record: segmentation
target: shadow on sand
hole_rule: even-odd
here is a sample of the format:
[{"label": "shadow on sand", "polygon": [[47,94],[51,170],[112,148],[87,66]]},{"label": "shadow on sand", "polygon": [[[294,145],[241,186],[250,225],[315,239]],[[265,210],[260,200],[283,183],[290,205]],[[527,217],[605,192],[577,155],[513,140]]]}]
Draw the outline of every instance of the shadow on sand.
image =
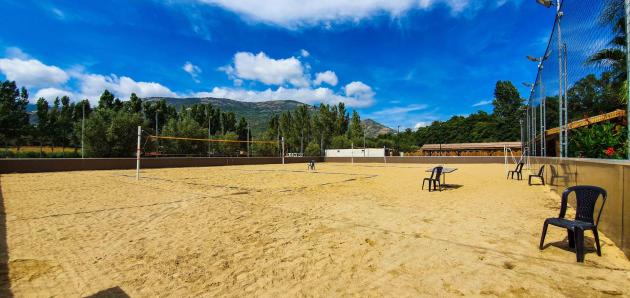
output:
[{"label": "shadow on sand", "polygon": [[9,274],[9,269],[8,264],[9,260],[7,240],[7,224],[4,198],[2,192],[2,185],[0,179],[0,297],[13,297],[13,293],[11,292],[11,288]]},{"label": "shadow on sand", "polygon": [[111,287],[113,288],[106,289],[98,292],[92,295],[85,297],[86,298],[129,298],[130,296],[125,293],[120,287]]}]

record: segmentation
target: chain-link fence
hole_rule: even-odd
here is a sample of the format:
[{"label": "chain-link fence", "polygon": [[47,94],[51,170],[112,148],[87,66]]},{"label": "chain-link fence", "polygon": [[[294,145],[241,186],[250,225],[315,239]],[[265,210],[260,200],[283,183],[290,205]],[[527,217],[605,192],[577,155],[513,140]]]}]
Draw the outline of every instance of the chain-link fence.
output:
[{"label": "chain-link fence", "polygon": [[524,146],[530,156],[586,157],[599,158],[625,158],[627,145],[627,127],[625,117],[627,108],[626,35],[626,14],[623,0],[567,0],[557,3],[550,1],[539,1],[549,8],[557,10],[556,18],[546,50],[538,55],[528,56],[528,59],[538,64],[538,71],[534,84],[529,84],[531,91],[528,103],[526,117],[523,122]]}]

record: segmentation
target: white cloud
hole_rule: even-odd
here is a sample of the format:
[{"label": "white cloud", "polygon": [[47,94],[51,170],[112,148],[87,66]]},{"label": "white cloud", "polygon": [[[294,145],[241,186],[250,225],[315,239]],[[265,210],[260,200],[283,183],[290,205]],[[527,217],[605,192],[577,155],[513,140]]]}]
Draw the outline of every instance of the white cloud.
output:
[{"label": "white cloud", "polygon": [[65,15],[64,12],[57,8],[51,8],[51,11],[54,16],[58,19],[61,20],[65,19]]},{"label": "white cloud", "polygon": [[195,65],[190,62],[186,62],[182,68],[184,71],[191,75],[192,79],[197,83],[199,83],[200,82],[198,78],[199,74],[202,72],[201,68]]},{"label": "white cloud", "polygon": [[472,105],[472,107],[477,107],[491,104],[494,101],[490,100],[484,100],[480,101]]},{"label": "white cloud", "polygon": [[291,28],[299,26],[323,24],[329,26],[331,22],[358,21],[379,14],[385,13],[393,17],[398,17],[410,10],[417,9],[430,9],[438,4],[446,5],[454,15],[468,9],[475,10],[485,5],[497,7],[506,4],[506,0],[491,0],[487,1],[469,0],[365,0],[361,1],[353,0],[325,0],[311,1],[289,0],[269,0],[265,1],[249,0],[196,0],[199,2],[219,6],[223,8],[240,14],[249,19]]},{"label": "white cloud", "polygon": [[427,105],[421,104],[412,104],[414,105],[410,105],[403,107],[395,107],[389,108],[374,112],[373,114],[378,116],[382,115],[403,114],[427,109]]},{"label": "white cloud", "polygon": [[97,74],[82,73],[75,76],[79,83],[82,98],[96,99],[100,97],[101,93],[106,89],[110,91],[119,98],[126,99],[133,93],[135,93],[140,97],[152,97],[156,96],[177,97],[177,94],[161,84],[153,82],[138,82],[129,77],[123,76],[119,77],[113,74],[108,76]]},{"label": "white cloud", "polygon": [[259,91],[240,89],[215,87],[209,92],[201,92],[194,94],[194,96],[203,97],[209,97],[228,98],[236,100],[254,102],[273,100],[294,100],[309,104],[317,104],[321,103],[334,104],[342,102],[349,106],[358,108],[370,106],[373,102],[373,98],[369,97],[345,96],[337,94],[332,90],[328,88],[320,87],[315,89],[309,88],[289,88],[279,87],[275,90],[269,89]]},{"label": "white cloud", "polygon": [[332,86],[336,86],[338,82],[338,79],[335,73],[335,72],[329,70],[324,72],[317,73],[314,82],[315,85],[321,85],[322,83],[326,83]]},{"label": "white cloud", "polygon": [[302,48],[300,52],[302,57],[309,57],[310,55],[310,54],[307,50],[303,49]]},{"label": "white cloud", "polygon": [[364,97],[362,96],[372,97],[374,94],[371,87],[359,81],[353,81],[344,87],[346,95],[349,96],[359,96]]},{"label": "white cloud", "polygon": [[40,98],[44,98],[50,101],[54,100],[57,97],[67,96],[74,100],[81,100],[80,95],[78,95],[71,91],[50,87],[51,88],[46,88],[40,89],[36,92],[34,96],[30,97],[34,100],[36,100]]},{"label": "white cloud", "polygon": [[[46,65],[35,59],[5,58],[0,60],[0,71],[5,75],[8,80],[15,81],[20,85],[23,85],[29,87],[42,87],[57,86],[65,83],[68,81],[69,77],[67,73],[58,67]],[[14,54],[24,54],[20,52],[14,52]]]},{"label": "white cloud", "polygon": [[233,78],[258,81],[268,85],[279,85],[290,84],[297,87],[305,87],[309,85],[309,81],[306,76],[301,61],[294,57],[283,59],[275,59],[268,57],[265,53],[261,52],[255,55],[249,52],[237,52],[234,57],[234,64],[220,68]]},{"label": "white cloud", "polygon": [[31,57],[20,49],[21,48],[15,47],[7,47],[5,51],[7,59],[8,58],[15,58],[23,60],[27,60],[32,58]]},{"label": "white cloud", "polygon": [[[128,99],[133,92],[140,97],[153,97],[158,96],[171,97],[196,96],[221,97],[244,101],[294,100],[310,104],[326,103],[331,104],[342,102],[351,107],[367,107],[373,104],[375,94],[371,87],[360,81],[351,82],[337,91],[324,87],[312,88],[307,79],[311,74],[305,73],[300,61],[293,57],[279,60],[269,58],[263,53],[256,55],[249,53],[240,53],[235,56],[234,66],[229,66],[227,72],[233,76],[235,88],[223,87],[215,87],[209,92],[200,92],[192,94],[179,94],[156,82],[137,81],[127,76],[119,76],[115,74],[105,75],[90,73],[79,65],[64,71],[58,67],[46,65],[34,59],[22,60],[17,58],[0,59],[0,69],[9,79],[19,77],[18,84],[23,85],[27,82],[35,87],[35,99],[42,97],[50,100],[66,95],[74,100],[87,99],[96,102],[104,90],[108,90],[122,100]],[[278,86],[275,90],[271,88],[260,91],[240,88],[243,79],[254,79],[271,84],[289,83],[295,87]],[[337,77],[331,70],[318,74],[318,84],[325,82],[331,85],[337,85]],[[191,63],[187,63],[181,68],[192,76],[202,71]],[[23,64],[29,66],[24,69],[17,67]],[[16,54],[27,55],[20,51]],[[272,72],[264,72],[270,68]],[[32,73],[27,71],[35,69]],[[15,69],[22,70],[18,73]],[[45,76],[40,73],[49,74]]]},{"label": "white cloud", "polygon": [[430,125],[432,123],[428,121],[419,121],[421,122],[417,122],[414,126],[414,130],[415,128],[416,130],[421,127],[425,127]]},{"label": "white cloud", "polygon": [[371,118],[390,127],[396,127],[400,125],[401,129],[412,128],[416,129],[419,127],[429,125],[434,121],[440,119],[440,116],[435,108],[431,109],[426,104],[411,104],[413,105],[402,106],[398,106],[387,108],[373,112],[369,112],[362,115],[366,118]]}]

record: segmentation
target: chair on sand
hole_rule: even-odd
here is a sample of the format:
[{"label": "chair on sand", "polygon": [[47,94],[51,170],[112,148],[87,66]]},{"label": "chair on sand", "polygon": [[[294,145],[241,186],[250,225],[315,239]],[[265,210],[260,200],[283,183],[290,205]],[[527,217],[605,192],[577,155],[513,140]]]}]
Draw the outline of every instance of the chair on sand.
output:
[{"label": "chair on sand", "polygon": [[428,178],[424,178],[423,181],[422,185],[422,189],[424,188],[425,182],[429,181],[428,189],[430,193],[431,190],[431,186],[433,183],[433,189],[434,191],[437,187],[438,188],[440,192],[442,187],[440,183],[440,179],[442,174],[443,168],[442,166],[437,166],[432,169],[431,176]]},{"label": "chair on sand", "polygon": [[[545,220],[542,233],[539,249],[542,251],[548,225],[552,225],[566,229],[568,234],[569,247],[575,248],[578,263],[584,261],[584,230],[593,230],[598,257],[601,256],[601,250],[597,227],[607,196],[607,192],[602,188],[594,186],[574,186],[566,189],[562,194],[561,207],[559,217],[555,218],[549,218]],[[576,215],[575,220],[565,219],[568,197],[573,192],[575,192],[576,198]],[[594,220],[594,213],[596,204],[601,194],[603,200],[599,211],[596,220]]]},{"label": "chair on sand", "polygon": [[542,183],[542,185],[545,185],[544,174],[544,170],[545,166],[544,165],[538,170],[540,171],[536,174],[530,174],[528,178],[528,184],[531,185],[532,185],[532,178],[536,178],[536,177],[540,179]]},{"label": "chair on sand", "polygon": [[307,163],[308,170],[315,170],[315,160],[312,160]]},{"label": "chair on sand", "polygon": [[518,180],[522,180],[522,169],[524,165],[524,163],[523,162],[519,162],[516,167],[515,170],[509,171],[507,177],[508,178],[514,179],[514,174],[517,174],[517,178]]}]

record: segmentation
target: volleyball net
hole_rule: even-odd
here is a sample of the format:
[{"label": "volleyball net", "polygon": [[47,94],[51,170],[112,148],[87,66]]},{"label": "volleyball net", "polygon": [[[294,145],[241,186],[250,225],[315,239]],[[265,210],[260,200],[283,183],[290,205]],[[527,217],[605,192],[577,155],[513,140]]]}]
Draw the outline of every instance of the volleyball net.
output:
[{"label": "volleyball net", "polygon": [[211,136],[211,138],[199,138],[172,136],[164,136],[148,135],[143,146],[143,156],[148,157],[278,157],[282,155],[282,148],[281,141],[273,140],[255,140],[250,138],[249,140],[239,140],[235,135],[231,138],[226,138],[226,136]]}]

